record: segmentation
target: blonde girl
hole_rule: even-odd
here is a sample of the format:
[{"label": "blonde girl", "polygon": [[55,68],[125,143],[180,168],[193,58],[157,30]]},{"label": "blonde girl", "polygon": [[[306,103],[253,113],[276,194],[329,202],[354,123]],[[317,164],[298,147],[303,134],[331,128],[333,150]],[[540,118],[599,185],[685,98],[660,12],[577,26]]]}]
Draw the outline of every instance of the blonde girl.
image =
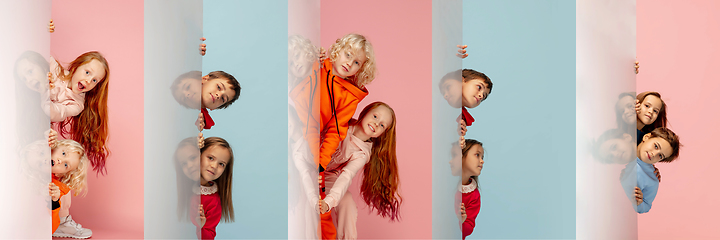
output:
[{"label": "blonde girl", "polygon": [[91,236],[92,232],[86,229],[80,227],[80,231],[72,231],[72,234],[68,234],[68,228],[75,230],[74,223],[70,216],[60,218],[59,213],[61,209],[61,197],[73,190],[75,196],[81,193],[86,194],[87,186],[87,173],[89,164],[85,150],[78,142],[66,139],[61,140],[57,140],[56,132],[51,129],[48,142],[51,148],[51,164],[52,182],[49,186],[49,193],[53,202],[52,205],[52,237],[64,237],[87,238]]}]

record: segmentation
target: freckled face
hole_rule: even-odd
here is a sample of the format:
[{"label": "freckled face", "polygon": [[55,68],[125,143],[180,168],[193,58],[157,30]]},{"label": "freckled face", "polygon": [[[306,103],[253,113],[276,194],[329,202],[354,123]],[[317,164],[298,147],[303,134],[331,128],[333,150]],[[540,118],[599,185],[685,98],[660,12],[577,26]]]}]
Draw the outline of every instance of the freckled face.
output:
[{"label": "freckled face", "polygon": [[104,67],[102,63],[97,59],[93,59],[77,68],[73,74],[70,82],[68,86],[74,93],[78,94],[87,92],[95,88],[97,84],[104,80],[106,72]]},{"label": "freckled face", "polygon": [[390,109],[383,105],[381,105],[367,112],[361,122],[361,126],[363,130],[364,134],[371,138],[378,137],[384,133],[393,121],[392,117],[392,113]]}]

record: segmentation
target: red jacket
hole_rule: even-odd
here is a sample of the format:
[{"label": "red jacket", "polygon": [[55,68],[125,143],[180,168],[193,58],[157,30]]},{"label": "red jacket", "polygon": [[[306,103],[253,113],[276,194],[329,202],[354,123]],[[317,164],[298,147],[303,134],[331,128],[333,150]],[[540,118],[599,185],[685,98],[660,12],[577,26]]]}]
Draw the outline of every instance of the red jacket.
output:
[{"label": "red jacket", "polygon": [[328,58],[322,64],[323,68],[319,68],[317,64],[313,67],[314,73],[294,87],[290,93],[290,97],[295,104],[295,108],[303,124],[303,133],[315,157],[315,162],[326,168],[331,159],[332,155],[346,135],[350,120],[354,114],[359,102],[363,100],[368,94],[368,90],[359,88],[349,81],[336,76],[332,72],[332,64]]}]

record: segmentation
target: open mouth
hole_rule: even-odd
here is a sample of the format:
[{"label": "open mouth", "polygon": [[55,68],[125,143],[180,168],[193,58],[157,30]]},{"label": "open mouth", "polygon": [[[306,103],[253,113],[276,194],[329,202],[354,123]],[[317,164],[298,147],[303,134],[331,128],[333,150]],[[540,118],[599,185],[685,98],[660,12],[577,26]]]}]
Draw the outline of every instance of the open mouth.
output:
[{"label": "open mouth", "polygon": [[369,124],[368,125],[368,126],[372,132],[375,132],[375,128]]},{"label": "open mouth", "polygon": [[81,82],[78,82],[78,89],[82,91],[83,90],[86,88]]},{"label": "open mouth", "polygon": [[51,160],[51,166],[54,166],[55,164],[55,160]]}]

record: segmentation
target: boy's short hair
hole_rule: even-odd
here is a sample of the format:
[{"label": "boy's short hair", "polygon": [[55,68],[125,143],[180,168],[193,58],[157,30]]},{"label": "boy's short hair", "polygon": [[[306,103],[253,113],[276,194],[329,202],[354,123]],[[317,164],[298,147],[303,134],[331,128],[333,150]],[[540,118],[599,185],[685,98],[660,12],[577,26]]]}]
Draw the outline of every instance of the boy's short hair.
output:
[{"label": "boy's short hair", "polygon": [[450,80],[455,80],[461,82],[462,82],[461,78],[462,74],[462,70],[457,70],[448,73],[442,77],[438,85],[439,88],[442,93],[444,91],[443,86],[444,83]]},{"label": "boy's short hair", "polygon": [[669,129],[670,128],[661,127],[653,130],[649,133],[651,138],[659,137],[667,141],[670,145],[674,153],[659,162],[671,162],[675,160],[679,155],[679,150],[682,145],[679,140],[679,136]]},{"label": "boy's short hair", "polygon": [[493,84],[489,77],[483,73],[470,69],[463,69],[462,72],[462,76],[465,80],[466,81],[478,79],[482,80],[486,85],[489,91],[487,96],[486,96],[484,100],[486,100],[490,93],[491,93]]},{"label": "boy's short hair", "polygon": [[218,107],[218,109],[223,109],[228,107],[238,99],[240,94],[241,88],[241,87],[238,81],[230,74],[223,71],[214,71],[209,73],[208,72],[209,80],[210,80],[218,78],[222,78],[228,80],[231,89],[235,90],[236,94],[232,97],[233,98],[224,104]]}]

